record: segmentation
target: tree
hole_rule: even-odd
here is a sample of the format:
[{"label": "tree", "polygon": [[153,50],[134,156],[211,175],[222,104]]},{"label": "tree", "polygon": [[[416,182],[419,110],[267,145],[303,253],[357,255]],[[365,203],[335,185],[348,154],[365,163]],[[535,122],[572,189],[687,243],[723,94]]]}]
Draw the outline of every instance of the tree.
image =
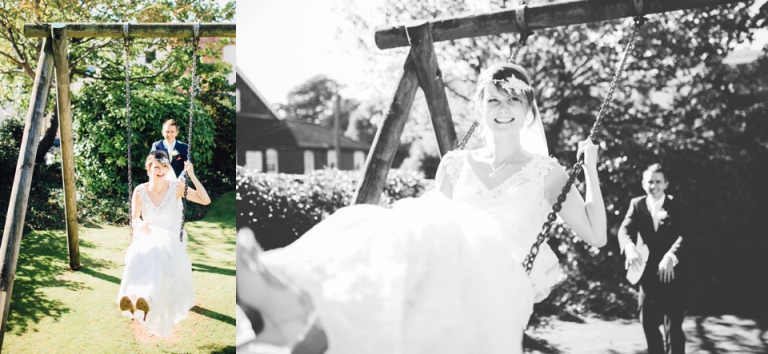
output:
[{"label": "tree", "polygon": [[[294,119],[322,125],[331,129],[334,124],[335,97],[340,87],[336,81],[323,75],[318,75],[297,86],[288,93],[287,104],[281,105],[279,109],[284,111],[290,119]],[[360,103],[355,100],[342,97],[340,101],[340,111],[339,118],[341,131],[346,131],[348,128],[351,114]]]},{"label": "tree", "polygon": [[[143,0],[127,2],[108,0],[61,1],[47,0],[32,0],[10,1],[0,1],[0,106],[11,107],[11,111],[18,117],[26,115],[38,57],[41,51],[42,39],[23,37],[23,27],[24,23],[61,22],[163,22],[182,21],[218,22],[234,19],[235,7],[234,0],[221,9],[215,0],[158,2],[153,0]],[[119,66],[122,45],[109,39],[85,38],[72,38],[69,47],[70,81],[74,82],[78,78],[91,78],[105,80],[124,80],[119,71],[103,72],[104,65]],[[159,60],[157,67],[163,69],[134,76],[136,81],[172,82],[172,78],[185,70],[185,60],[172,52],[165,60]],[[58,117],[54,114],[51,126],[47,129],[38,149],[37,161],[41,162],[54,140],[58,127]],[[172,48],[184,42],[176,39],[135,40],[146,46],[141,49],[133,49],[134,56],[138,51]],[[209,49],[219,48],[229,41],[209,45]],[[51,99],[48,106],[49,110],[54,108],[55,100]]]}]

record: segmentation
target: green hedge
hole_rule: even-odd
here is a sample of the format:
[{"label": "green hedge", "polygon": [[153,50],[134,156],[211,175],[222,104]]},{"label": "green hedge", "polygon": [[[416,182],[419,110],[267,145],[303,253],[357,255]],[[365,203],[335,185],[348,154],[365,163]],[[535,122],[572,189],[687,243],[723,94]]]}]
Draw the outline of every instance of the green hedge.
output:
[{"label": "green hedge", "polygon": [[[285,175],[271,175],[250,172],[238,167],[237,174],[237,228],[249,226],[254,232],[261,245],[266,249],[283,247],[291,243],[326,217],[342,207],[349,205],[360,176],[360,172],[340,171],[327,172],[320,169],[307,176]],[[430,187],[431,182],[421,179],[417,174],[392,170],[389,176],[379,205],[385,206],[390,205],[395,201],[403,198],[419,196]]]}]

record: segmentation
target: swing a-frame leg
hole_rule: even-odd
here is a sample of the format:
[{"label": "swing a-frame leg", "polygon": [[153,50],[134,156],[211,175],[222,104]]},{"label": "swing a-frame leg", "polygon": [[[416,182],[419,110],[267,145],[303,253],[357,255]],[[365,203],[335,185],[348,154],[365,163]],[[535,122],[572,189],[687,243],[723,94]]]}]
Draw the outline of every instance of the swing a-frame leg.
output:
[{"label": "swing a-frame leg", "polygon": [[80,262],[75,183],[75,176],[72,119],[70,96],[70,82],[69,77],[70,73],[67,58],[68,48],[67,27],[63,25],[52,25],[54,63],[56,75],[57,97],[57,106],[59,111],[62,164],[62,175],[64,190],[66,225],[68,245],[69,263],[71,269],[77,271],[80,267]]},{"label": "swing a-frame leg", "polygon": [[6,326],[7,316],[10,304],[14,276],[17,264],[23,228],[39,139],[42,129],[43,119],[53,72],[53,50],[50,38],[45,37],[39,59],[29,108],[19,154],[19,158],[13,184],[0,252],[0,302],[2,302],[2,324],[0,328],[0,348],[1,348]]},{"label": "swing a-frame leg", "polygon": [[456,136],[440,70],[438,66],[431,35],[429,23],[424,23],[407,29],[410,37],[411,48],[405,63],[403,73],[387,113],[377,132],[371,151],[366,161],[363,178],[359,183],[353,199],[353,204],[378,204],[390,168],[394,159],[395,153],[416,93],[417,85],[424,91],[441,156],[456,147]]}]

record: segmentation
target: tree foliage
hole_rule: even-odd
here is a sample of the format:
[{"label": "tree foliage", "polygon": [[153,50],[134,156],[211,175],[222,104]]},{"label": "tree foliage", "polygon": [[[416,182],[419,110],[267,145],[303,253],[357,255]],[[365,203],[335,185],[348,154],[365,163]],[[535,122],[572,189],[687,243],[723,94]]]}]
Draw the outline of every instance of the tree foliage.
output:
[{"label": "tree foliage", "polygon": [[[300,120],[322,125],[329,128],[333,128],[336,96],[340,86],[338,82],[323,75],[318,75],[310,79],[291,90],[288,94],[287,101],[288,103],[279,107],[286,115],[290,119]],[[350,120],[350,115],[360,103],[355,100],[341,97],[339,103],[339,123],[341,131],[347,131]]]},{"label": "tree foliage", "polygon": [[[7,108],[8,113],[17,118],[26,114],[39,54],[42,47],[42,39],[23,37],[23,24],[28,23],[77,22],[220,22],[234,19],[235,2],[231,1],[222,9],[216,0],[179,0],[171,1],[139,0],[130,2],[111,0],[58,1],[52,0],[23,0],[17,1],[1,0],[0,5],[0,106]],[[120,81],[124,75],[118,67],[122,57],[122,40],[113,40],[106,38],[70,38],[69,51],[70,81],[74,82],[81,78],[93,78],[99,80]],[[171,50],[166,58],[160,58],[155,65],[156,70],[147,70],[134,73],[136,80],[148,83],[170,84],[186,70],[189,62],[189,53]],[[183,45],[185,41],[176,39],[141,39],[131,48],[133,57],[140,53],[163,51]],[[43,156],[49,149],[57,132],[58,120],[54,115],[51,128],[46,131],[46,136],[41,142],[38,157]],[[220,61],[221,48],[232,41],[227,39],[206,44],[202,54]],[[53,109],[55,96],[51,93],[48,110]]]}]

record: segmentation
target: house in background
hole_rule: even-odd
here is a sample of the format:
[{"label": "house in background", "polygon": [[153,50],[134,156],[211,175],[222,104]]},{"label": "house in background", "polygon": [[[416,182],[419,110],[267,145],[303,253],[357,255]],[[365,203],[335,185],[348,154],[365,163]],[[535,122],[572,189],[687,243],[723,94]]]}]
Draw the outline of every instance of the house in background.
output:
[{"label": "house in background", "polygon": [[318,169],[333,167],[343,170],[358,170],[364,167],[365,159],[370,146],[342,136],[339,138],[341,156],[336,156],[334,145],[334,135],[332,130],[317,124],[287,119],[279,119],[278,115],[266,100],[248,80],[238,68],[236,72],[237,101],[236,114],[237,164],[250,170],[271,173],[306,174]]}]

